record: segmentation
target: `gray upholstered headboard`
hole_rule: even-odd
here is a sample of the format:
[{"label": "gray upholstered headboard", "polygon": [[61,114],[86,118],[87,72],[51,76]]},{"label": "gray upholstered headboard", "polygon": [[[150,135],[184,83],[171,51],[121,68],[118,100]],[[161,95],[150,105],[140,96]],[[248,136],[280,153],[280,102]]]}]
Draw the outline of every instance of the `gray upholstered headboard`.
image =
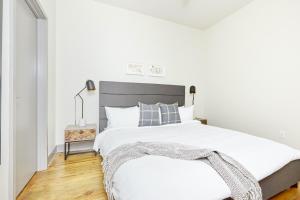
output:
[{"label": "gray upholstered headboard", "polygon": [[113,107],[128,107],[137,106],[138,102],[142,102],[148,104],[154,104],[160,102],[169,104],[173,103],[178,102],[179,106],[183,106],[185,103],[185,86],[171,85],[155,84],[137,83],[115,82],[104,81],[100,81],[99,86],[99,132],[103,131],[107,124],[107,119],[104,106]]}]

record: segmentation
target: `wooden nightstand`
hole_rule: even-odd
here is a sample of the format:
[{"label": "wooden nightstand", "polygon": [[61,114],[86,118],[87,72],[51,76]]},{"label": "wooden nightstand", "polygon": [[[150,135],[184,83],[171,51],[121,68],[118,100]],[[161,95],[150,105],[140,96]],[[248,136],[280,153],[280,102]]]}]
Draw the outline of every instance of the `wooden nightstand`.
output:
[{"label": "wooden nightstand", "polygon": [[[70,153],[70,147],[71,143],[85,142],[90,141],[94,141],[96,136],[97,126],[96,124],[87,124],[87,125],[83,127],[72,125],[67,126],[65,130],[65,137],[64,150],[64,154],[65,160],[67,159],[68,155],[75,154],[79,153]],[[96,156],[96,151],[95,154]]]},{"label": "wooden nightstand", "polygon": [[196,116],[195,120],[197,120],[201,122],[201,124],[208,125],[208,120],[203,118],[197,118]]}]

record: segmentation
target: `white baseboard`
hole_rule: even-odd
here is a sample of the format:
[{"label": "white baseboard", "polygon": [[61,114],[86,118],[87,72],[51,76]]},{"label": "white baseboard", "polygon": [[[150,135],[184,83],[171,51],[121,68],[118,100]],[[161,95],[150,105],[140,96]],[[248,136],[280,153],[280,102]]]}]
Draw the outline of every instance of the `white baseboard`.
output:
[{"label": "white baseboard", "polygon": [[[93,145],[94,143],[92,140],[91,142],[75,143],[71,143],[70,149],[71,153],[73,151],[88,151],[93,149]],[[61,145],[57,145],[57,152],[64,152],[64,144],[59,144]]]},{"label": "white baseboard", "polygon": [[53,159],[55,154],[57,153],[57,147],[56,145],[52,152],[48,155],[48,166],[49,166]]},{"label": "white baseboard", "polygon": [[[94,142],[92,140],[91,142],[75,143],[71,143],[70,150],[71,151],[89,151],[93,150],[93,146]],[[48,166],[49,166],[53,159],[56,153],[63,153],[64,151],[64,144],[60,144],[59,146],[58,144],[48,156]]]}]

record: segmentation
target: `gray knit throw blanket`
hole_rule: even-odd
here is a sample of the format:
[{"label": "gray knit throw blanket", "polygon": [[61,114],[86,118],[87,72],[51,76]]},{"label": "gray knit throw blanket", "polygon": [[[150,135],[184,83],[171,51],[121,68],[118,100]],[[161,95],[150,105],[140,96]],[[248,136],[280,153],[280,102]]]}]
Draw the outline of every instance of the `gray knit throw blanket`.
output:
[{"label": "gray knit throw blanket", "polygon": [[115,200],[112,192],[113,182],[113,176],[120,166],[130,160],[140,158],[148,155],[163,156],[175,159],[188,160],[196,160],[203,161],[212,167],[222,178],[226,183],[231,191],[231,197],[235,200],[262,200],[262,194],[261,189],[256,179],[240,164],[230,157],[219,152],[208,149],[197,149],[194,147],[171,143],[148,143],[139,142],[131,144],[126,144],[116,148],[105,157],[103,162],[104,174],[104,181],[107,194],[109,200]]}]

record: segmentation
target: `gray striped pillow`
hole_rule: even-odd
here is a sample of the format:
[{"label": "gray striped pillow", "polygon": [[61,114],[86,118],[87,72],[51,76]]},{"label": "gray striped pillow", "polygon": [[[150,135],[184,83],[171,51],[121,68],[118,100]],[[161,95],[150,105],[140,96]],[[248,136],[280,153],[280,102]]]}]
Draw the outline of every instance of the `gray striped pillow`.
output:
[{"label": "gray striped pillow", "polygon": [[154,104],[150,105],[144,104],[139,102],[140,114],[139,125],[140,127],[147,126],[159,126],[160,124],[160,114],[159,109],[160,109],[158,104]]},{"label": "gray striped pillow", "polygon": [[163,125],[170,124],[181,123],[181,121],[178,109],[178,103],[173,103],[175,104],[159,104],[161,112],[161,124]]}]

